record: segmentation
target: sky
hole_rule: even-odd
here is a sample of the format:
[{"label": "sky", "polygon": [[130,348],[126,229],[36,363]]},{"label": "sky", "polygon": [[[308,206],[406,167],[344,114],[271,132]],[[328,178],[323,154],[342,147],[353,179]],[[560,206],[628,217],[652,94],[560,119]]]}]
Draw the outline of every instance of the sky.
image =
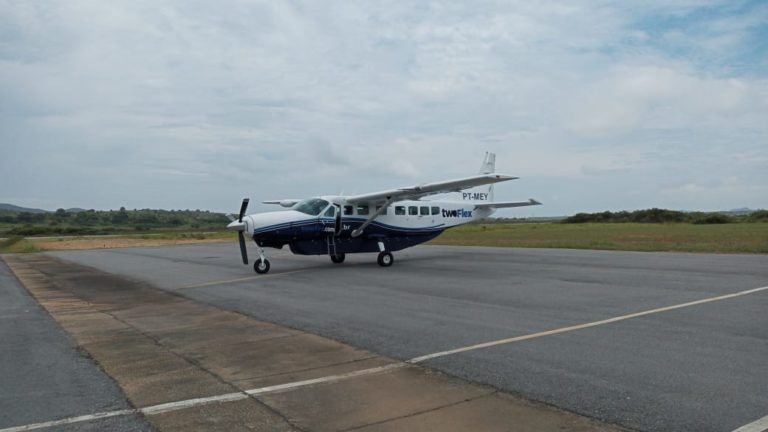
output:
[{"label": "sky", "polygon": [[[628,210],[656,207],[687,210],[723,210],[743,207],[768,208],[768,2],[764,1],[456,1],[166,1],[0,0],[0,202],[49,209],[76,207],[101,209],[132,208],[203,209],[236,213],[243,197],[259,200],[362,193],[476,174],[486,151],[497,152],[497,171],[521,178],[496,187],[496,200],[538,199],[544,206],[504,210],[500,216],[556,216],[585,211]],[[250,210],[268,209],[256,203]]]}]

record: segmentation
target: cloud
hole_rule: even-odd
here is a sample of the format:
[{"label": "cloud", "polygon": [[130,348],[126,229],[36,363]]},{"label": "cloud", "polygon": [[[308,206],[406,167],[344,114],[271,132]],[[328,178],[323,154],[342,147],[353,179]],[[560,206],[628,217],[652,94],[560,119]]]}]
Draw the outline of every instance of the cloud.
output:
[{"label": "cloud", "polygon": [[[496,188],[498,199],[550,198],[540,212],[566,214],[587,208],[610,209],[658,204],[662,191],[688,184],[704,185],[713,170],[724,177],[743,176],[755,184],[767,184],[763,161],[767,158],[768,79],[764,39],[767,8],[759,4],[707,1],[546,3],[514,2],[226,2],[141,1],[117,4],[87,1],[4,2],[0,15],[0,168],[7,180],[0,183],[0,200],[46,207],[189,207],[231,211],[242,196],[277,198],[380,189],[475,173],[485,150],[498,152],[498,169],[524,177],[514,185]],[[667,193],[664,204],[712,207],[703,193],[694,202]],[[768,206],[767,198],[752,194],[751,202],[732,205]],[[752,190],[747,182],[732,186],[748,197]]]}]

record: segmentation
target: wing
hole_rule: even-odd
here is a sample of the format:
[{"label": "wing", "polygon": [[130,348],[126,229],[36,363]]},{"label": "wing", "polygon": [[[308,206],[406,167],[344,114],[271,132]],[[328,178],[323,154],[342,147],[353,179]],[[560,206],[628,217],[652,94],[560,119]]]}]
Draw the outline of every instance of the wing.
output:
[{"label": "wing", "polygon": [[533,199],[529,199],[528,201],[516,202],[496,202],[476,204],[475,208],[479,209],[488,208],[508,208],[528,206],[541,205],[542,203],[537,201]]},{"label": "wing", "polygon": [[426,196],[437,194],[452,192],[457,192],[462,190],[479,186],[517,179],[517,177],[493,173],[495,174],[486,174],[470,177],[425,184],[402,188],[346,197],[346,202],[351,203],[378,201],[395,201],[411,199],[419,199]]},{"label": "wing", "polygon": [[262,201],[263,204],[272,204],[279,205],[283,207],[291,207],[295,205],[297,203],[301,201],[300,199],[285,199],[281,200],[272,200]]}]

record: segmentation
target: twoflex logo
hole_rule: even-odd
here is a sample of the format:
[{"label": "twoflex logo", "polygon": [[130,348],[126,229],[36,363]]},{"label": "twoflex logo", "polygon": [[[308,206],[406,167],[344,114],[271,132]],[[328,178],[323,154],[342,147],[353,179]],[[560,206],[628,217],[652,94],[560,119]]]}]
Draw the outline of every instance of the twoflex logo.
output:
[{"label": "twoflex logo", "polygon": [[471,218],[472,216],[473,211],[469,211],[464,209],[453,210],[449,210],[443,209],[442,212],[442,216],[445,217],[454,217],[467,218]]}]

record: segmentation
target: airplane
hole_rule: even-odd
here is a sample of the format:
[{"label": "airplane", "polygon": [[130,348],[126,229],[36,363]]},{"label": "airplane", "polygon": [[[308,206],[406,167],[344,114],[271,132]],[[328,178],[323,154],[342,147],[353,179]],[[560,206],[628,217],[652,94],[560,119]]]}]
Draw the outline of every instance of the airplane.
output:
[{"label": "airplane", "polygon": [[[267,200],[262,203],[280,205],[288,210],[245,215],[250,199],[244,198],[237,218],[228,214],[231,222],[226,229],[237,231],[243,265],[249,265],[245,239],[245,232],[257,243],[259,257],[252,266],[257,274],[264,274],[270,270],[270,263],[263,248],[283,248],[286,244],[294,255],[329,255],[332,262],[338,264],[343,263],[348,253],[378,253],[377,263],[383,267],[390,267],[394,261],[392,253],[433,239],[447,229],[487,218],[498,209],[538,205],[542,204],[534,199],[518,202],[494,202],[494,184],[519,178],[495,172],[495,153],[486,153],[478,175],[462,178],[350,196],[322,196],[305,199]],[[424,200],[423,198],[444,194],[441,199]]]}]

